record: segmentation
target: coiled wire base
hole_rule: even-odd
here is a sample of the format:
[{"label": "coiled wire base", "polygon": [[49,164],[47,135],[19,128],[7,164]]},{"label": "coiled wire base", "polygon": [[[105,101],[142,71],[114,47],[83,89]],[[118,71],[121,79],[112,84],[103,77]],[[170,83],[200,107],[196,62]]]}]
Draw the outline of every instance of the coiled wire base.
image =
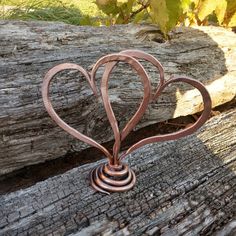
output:
[{"label": "coiled wire base", "polygon": [[100,192],[107,193],[105,194],[110,194],[110,192],[121,192],[129,190],[135,185],[136,181],[136,177],[134,172],[125,164],[121,164],[117,166],[113,166],[108,164],[109,163],[105,163],[98,166],[91,171],[90,176],[91,184],[94,189]]}]

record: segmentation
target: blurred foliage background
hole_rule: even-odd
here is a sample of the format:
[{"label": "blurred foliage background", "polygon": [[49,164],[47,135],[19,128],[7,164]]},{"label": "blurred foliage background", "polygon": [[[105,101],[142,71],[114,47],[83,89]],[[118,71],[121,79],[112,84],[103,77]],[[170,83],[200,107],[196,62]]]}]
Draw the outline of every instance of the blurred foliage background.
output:
[{"label": "blurred foliage background", "polygon": [[136,23],[144,23],[157,24],[162,32],[166,36],[173,27],[180,25],[186,26],[197,25],[218,25],[226,27],[236,27],[236,0],[56,0],[0,0],[0,18],[3,19],[40,20],[53,21],[60,21],[71,24],[80,25],[91,25],[95,26],[119,24],[126,24],[131,22]]}]

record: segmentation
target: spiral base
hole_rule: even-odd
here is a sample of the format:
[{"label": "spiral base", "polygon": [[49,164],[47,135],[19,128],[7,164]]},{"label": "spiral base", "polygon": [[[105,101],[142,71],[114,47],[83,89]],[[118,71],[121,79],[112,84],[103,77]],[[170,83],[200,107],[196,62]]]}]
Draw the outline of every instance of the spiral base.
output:
[{"label": "spiral base", "polygon": [[134,186],[136,182],[136,178],[135,174],[126,164],[122,164],[118,166],[112,166],[107,163],[106,164],[102,164],[98,166],[91,171],[90,178],[92,187],[96,190],[103,193],[110,194],[110,192],[123,192],[129,190]]}]

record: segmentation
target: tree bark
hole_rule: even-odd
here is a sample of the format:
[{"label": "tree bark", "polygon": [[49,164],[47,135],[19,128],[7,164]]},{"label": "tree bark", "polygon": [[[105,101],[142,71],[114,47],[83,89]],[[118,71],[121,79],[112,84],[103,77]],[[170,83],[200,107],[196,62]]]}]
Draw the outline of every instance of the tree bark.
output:
[{"label": "tree bark", "polygon": [[[89,70],[92,66],[101,56],[126,49],[139,49],[149,53],[156,57],[164,65],[166,80],[171,75],[185,75],[202,81],[207,87],[211,95],[214,106],[225,103],[233,98],[236,93],[236,38],[234,33],[223,28],[213,27],[178,28],[171,35],[171,39],[163,43],[158,43],[158,30],[146,26],[128,25],[95,28],[91,27],[79,27],[58,23],[38,22],[0,21],[0,28],[0,139],[0,175],[4,174],[23,167],[62,156],[68,153],[80,151],[88,146],[68,135],[53,123],[44,109],[41,96],[41,86],[44,75],[52,67],[60,63],[67,62],[77,63]],[[96,100],[89,89],[84,78],[79,77],[78,73],[70,72],[62,73],[57,77],[52,89],[52,99],[59,114],[72,126],[101,143],[113,139],[112,131],[109,125],[100,100]],[[202,109],[202,102],[198,92],[184,85],[169,87],[160,98],[150,106],[146,114],[137,128],[168,119],[198,112]],[[110,94],[112,105],[122,128],[129,118],[133,114],[142,96],[142,86],[129,67],[120,65],[114,72],[110,84]],[[145,64],[146,69],[151,78],[154,88],[157,84],[157,78],[156,71],[151,65]],[[102,73],[101,69],[97,77],[98,82]]]},{"label": "tree bark", "polygon": [[101,233],[110,235],[221,235],[225,232],[234,232],[236,216],[236,178],[235,174],[236,162],[236,110],[234,109],[211,118],[203,128],[195,134],[175,141],[147,145],[127,158],[127,161],[136,174],[137,182],[134,188],[127,192],[108,195],[97,193],[89,186],[89,171],[104,160],[91,164],[87,164],[71,170],[61,175],[50,178],[29,188],[0,196],[0,235],[97,235]]}]

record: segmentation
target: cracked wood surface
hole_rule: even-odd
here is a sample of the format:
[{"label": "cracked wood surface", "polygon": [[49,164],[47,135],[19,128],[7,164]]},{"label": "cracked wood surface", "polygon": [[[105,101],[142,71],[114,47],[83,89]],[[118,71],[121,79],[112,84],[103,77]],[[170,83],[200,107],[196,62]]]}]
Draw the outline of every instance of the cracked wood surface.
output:
[{"label": "cracked wood surface", "polygon": [[[126,49],[139,49],[152,54],[163,64],[167,80],[171,74],[178,75],[185,75],[202,81],[207,87],[212,97],[214,106],[224,103],[232,99],[236,93],[236,37],[234,33],[223,28],[213,27],[179,28],[172,33],[170,42],[160,43],[148,40],[149,31],[154,41],[157,34],[155,29],[144,26],[124,25],[120,26],[94,28],[73,26],[60,23],[9,21],[0,21],[0,145],[0,175],[7,173],[25,166],[56,158],[72,152],[78,152],[88,146],[68,135],[51,121],[42,104],[41,93],[41,86],[43,77],[50,68],[62,62],[72,62],[80,64],[86,69],[90,69],[97,59],[106,54],[120,51]],[[74,127],[101,143],[108,141],[113,139],[112,131],[109,127],[105,113],[102,108],[101,100],[94,99],[84,79],[74,72],[67,72],[59,75],[53,85],[52,96],[56,109],[62,117]],[[157,102],[151,104],[139,127],[176,117],[192,114],[202,109],[202,103],[198,93],[188,87],[182,85],[178,87],[173,86],[167,89]],[[110,95],[114,111],[117,115],[119,123],[123,126],[134,111],[142,95],[142,88],[140,83],[128,67],[119,66],[115,71],[110,83]],[[155,87],[157,81],[156,71],[150,64],[145,66]],[[98,72],[98,80],[101,75],[102,71]]]},{"label": "cracked wood surface", "polygon": [[137,183],[133,190],[123,193],[116,193],[109,195],[97,194],[89,185],[89,172],[96,165],[104,160],[73,169],[61,175],[50,178],[29,188],[0,196],[0,235],[99,235],[189,235],[228,235],[236,230],[236,200],[235,196],[236,190],[236,110],[234,109],[211,118],[203,128],[195,134],[180,140],[149,145],[130,155],[127,160],[137,175]]}]

